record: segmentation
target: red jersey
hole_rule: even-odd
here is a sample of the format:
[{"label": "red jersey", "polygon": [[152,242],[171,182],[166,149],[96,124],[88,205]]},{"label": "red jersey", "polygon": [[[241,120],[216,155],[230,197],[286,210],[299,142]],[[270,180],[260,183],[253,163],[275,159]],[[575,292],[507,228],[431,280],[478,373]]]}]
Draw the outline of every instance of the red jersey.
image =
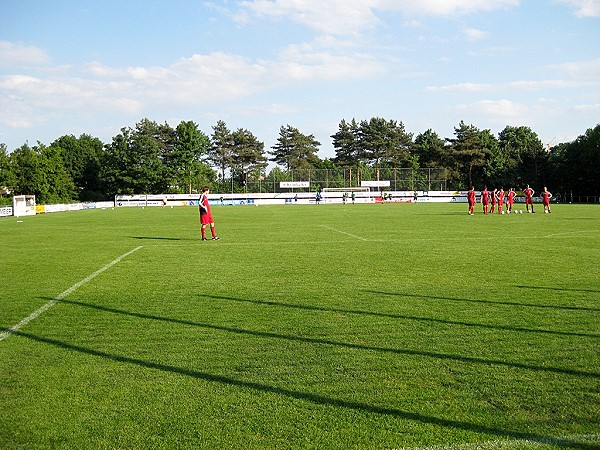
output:
[{"label": "red jersey", "polygon": [[475,203],[476,194],[474,190],[469,190],[467,194],[467,197],[469,204],[474,205]]},{"label": "red jersey", "polygon": [[498,203],[502,205],[504,202],[504,200],[505,194],[503,190],[499,190],[501,191],[498,191],[497,196]]},{"label": "red jersey", "polygon": [[489,191],[486,189],[484,189],[481,193],[481,203],[485,205],[489,205]]},{"label": "red jersey", "polygon": [[514,199],[516,195],[516,192],[512,190],[508,192],[508,202],[509,204],[513,204],[514,203]]},{"label": "red jersey", "polygon": [[214,222],[211,214],[209,201],[207,195],[203,193],[199,200],[199,208],[201,224],[209,224]]},{"label": "red jersey", "polygon": [[552,194],[550,192],[546,191],[542,193],[543,203],[544,205],[548,205],[550,203],[550,199],[552,196]]}]

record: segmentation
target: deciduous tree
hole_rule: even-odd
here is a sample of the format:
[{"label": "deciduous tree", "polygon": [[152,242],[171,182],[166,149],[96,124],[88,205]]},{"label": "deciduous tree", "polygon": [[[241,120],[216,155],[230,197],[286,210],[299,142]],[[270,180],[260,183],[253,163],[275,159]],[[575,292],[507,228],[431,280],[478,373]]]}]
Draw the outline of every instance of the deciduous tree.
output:
[{"label": "deciduous tree", "polygon": [[[167,160],[172,178],[171,187],[179,192],[185,192],[192,193],[193,187],[208,183],[206,176],[206,166],[201,159],[207,155],[210,144],[209,138],[204,133],[200,131],[197,124],[192,121],[183,121],[175,128],[175,141],[172,152]],[[212,175],[211,179],[215,179]]]}]

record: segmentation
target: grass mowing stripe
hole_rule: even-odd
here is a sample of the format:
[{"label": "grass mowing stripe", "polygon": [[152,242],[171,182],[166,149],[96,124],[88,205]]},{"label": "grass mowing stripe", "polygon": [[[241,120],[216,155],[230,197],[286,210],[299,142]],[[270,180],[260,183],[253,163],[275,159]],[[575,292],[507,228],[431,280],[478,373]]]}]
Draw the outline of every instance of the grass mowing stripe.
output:
[{"label": "grass mowing stripe", "polygon": [[0,333],[0,341],[4,340],[11,334],[23,327],[46,311],[59,301],[65,298],[73,292],[99,275],[121,261],[121,260],[142,248],[144,246],[139,246],[118,257],[106,265],[75,284],[57,296],[35,311],[15,325],[4,332]]},{"label": "grass mowing stripe", "polygon": [[600,435],[575,435],[571,436],[551,437],[544,437],[540,439],[499,440],[468,444],[463,444],[452,446],[437,446],[417,448],[405,448],[401,450],[470,450],[475,449],[479,450],[490,449],[521,448],[530,448],[542,447],[546,445],[562,447],[579,443],[600,443]]}]

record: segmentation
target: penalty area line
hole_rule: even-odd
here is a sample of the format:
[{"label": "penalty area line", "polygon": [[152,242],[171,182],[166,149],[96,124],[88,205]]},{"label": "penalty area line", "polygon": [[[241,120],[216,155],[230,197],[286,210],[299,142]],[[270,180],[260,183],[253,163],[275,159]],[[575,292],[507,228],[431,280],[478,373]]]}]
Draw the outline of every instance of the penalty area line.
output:
[{"label": "penalty area line", "polygon": [[349,236],[363,241],[367,241],[367,239],[360,236],[355,235],[338,229],[325,225],[319,225],[323,228],[325,228],[331,231],[332,231]]},{"label": "penalty area line", "polygon": [[7,330],[0,333],[0,341],[4,340],[11,334],[17,331],[42,314],[59,301],[65,298],[79,288],[84,285],[128,256],[142,248],[144,246],[139,246],[118,257],[106,265],[75,284],[57,296],[22,320],[18,323]]}]

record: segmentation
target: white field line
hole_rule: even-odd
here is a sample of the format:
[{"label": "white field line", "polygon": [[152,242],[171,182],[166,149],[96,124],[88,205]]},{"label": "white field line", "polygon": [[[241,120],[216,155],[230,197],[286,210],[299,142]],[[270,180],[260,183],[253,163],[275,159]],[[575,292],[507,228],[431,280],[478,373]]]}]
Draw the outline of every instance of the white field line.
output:
[{"label": "white field line", "polygon": [[[203,243],[199,245],[203,246],[216,248],[223,246],[247,247],[285,245],[322,245],[342,243],[347,243],[348,240],[331,239],[323,240],[299,240],[277,241],[248,241],[246,242],[234,240],[228,242],[222,237],[217,243]],[[395,243],[420,242],[436,242],[441,241],[445,242],[456,241],[486,241],[497,240],[497,237],[458,237],[454,238],[450,237],[428,238],[404,238],[400,239],[388,238],[376,239],[378,238],[365,238],[321,225],[320,227],[329,229],[332,231],[343,234],[363,242],[391,244]],[[164,244],[154,244],[146,246],[146,248],[189,248],[187,243],[180,243]]]},{"label": "white field line", "polygon": [[[367,238],[356,235],[325,225],[319,225],[319,227],[360,240],[364,242],[377,243],[400,243],[404,244],[408,242],[430,242],[479,241],[488,241],[497,240],[497,237],[477,236],[472,237],[464,236],[423,237],[381,238],[374,236]],[[222,238],[218,243],[200,243],[207,247],[232,246],[239,247],[244,246],[251,247],[262,246],[267,244],[271,246],[276,245],[305,245],[309,244],[320,245],[325,245],[335,243],[344,243],[349,241],[343,240],[298,240],[276,241],[238,241],[234,238],[229,242],[226,238]],[[190,244],[186,241],[185,243],[155,244],[147,246],[149,248],[177,248],[186,247]],[[598,233],[600,230],[591,230],[587,231],[581,231],[552,234],[543,236],[545,238],[553,238],[572,235],[578,233]]]},{"label": "white field line", "polygon": [[545,234],[544,238],[551,238],[555,237],[566,236],[584,233],[596,233],[600,232],[600,230],[583,230],[581,231],[574,231],[558,233],[546,235]]},{"label": "white field line", "polygon": [[414,448],[403,448],[400,450],[494,450],[514,448],[534,448],[544,446],[560,446],[567,441],[574,441],[580,443],[596,443],[600,442],[600,435],[595,434],[593,435],[577,435],[557,437],[549,437],[530,439],[502,440],[479,442],[481,443],[460,444],[448,446],[437,446]]},{"label": "white field line", "polygon": [[321,227],[328,229],[332,231],[346,235],[363,241],[367,241],[367,239],[360,236],[355,235],[326,225],[321,225]]},{"label": "white field line", "polygon": [[4,332],[0,333],[0,341],[4,340],[11,334],[23,327],[49,309],[57,302],[65,298],[76,290],[90,281],[97,276],[121,261],[121,260],[144,247],[142,246],[138,246],[132,250],[118,257],[111,262],[75,284],[57,296],[22,320],[20,322]]}]

